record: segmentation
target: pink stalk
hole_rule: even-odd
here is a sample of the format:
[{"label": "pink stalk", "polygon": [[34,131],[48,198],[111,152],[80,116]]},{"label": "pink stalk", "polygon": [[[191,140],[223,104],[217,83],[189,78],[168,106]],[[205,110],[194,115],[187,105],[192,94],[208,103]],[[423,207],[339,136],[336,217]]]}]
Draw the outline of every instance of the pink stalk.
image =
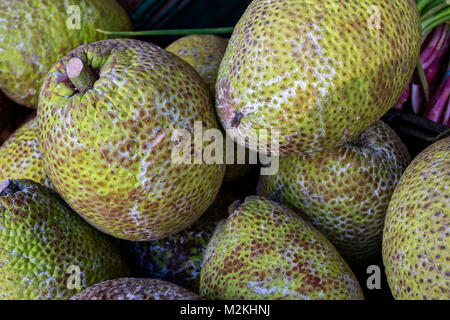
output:
[{"label": "pink stalk", "polygon": [[[434,92],[436,88],[436,81],[442,64],[450,45],[450,28],[447,24],[442,24],[433,31],[424,43],[422,48],[423,50],[421,54],[421,61],[430,90],[430,92]],[[421,114],[423,111],[425,99],[425,95],[418,78],[417,71],[412,79],[411,99],[412,109],[415,114]],[[431,100],[427,111],[428,112],[431,105]]]},{"label": "pink stalk", "polygon": [[[426,78],[430,88],[430,92],[434,92],[436,88],[436,79],[439,73],[440,68],[450,45],[450,28],[446,24],[442,24],[433,30],[424,42],[422,47],[421,60],[425,73]],[[416,72],[411,82],[401,96],[395,108],[401,110],[410,97],[413,111],[416,114],[422,113],[423,106],[425,99],[425,95],[418,77],[417,72]]]},{"label": "pink stalk", "polygon": [[441,83],[431,99],[429,104],[424,114],[424,117],[435,122],[439,122],[443,119],[444,115],[445,108],[450,95],[450,77],[448,76],[450,73],[448,73]]},{"label": "pink stalk", "polygon": [[447,102],[446,111],[444,115],[444,117],[443,124],[447,126],[450,126],[450,98]]},{"label": "pink stalk", "polygon": [[429,37],[429,40],[425,41],[421,55],[421,60],[423,68],[427,69],[431,63],[435,60],[443,45],[445,45],[445,41],[449,31],[446,24],[442,24],[433,31]]},{"label": "pink stalk", "polygon": [[421,110],[421,108],[425,100],[425,96],[422,88],[420,84],[414,83],[412,84],[411,95],[411,102],[413,111],[415,114],[419,114]]},{"label": "pink stalk", "polygon": [[436,47],[436,54],[433,61],[432,60],[426,68],[424,66],[425,73],[429,84],[434,84],[441,68],[442,67],[442,63],[444,59],[450,45],[450,32],[448,32],[449,28],[447,27],[445,28],[446,32],[445,35],[442,40],[444,40],[439,47]]}]

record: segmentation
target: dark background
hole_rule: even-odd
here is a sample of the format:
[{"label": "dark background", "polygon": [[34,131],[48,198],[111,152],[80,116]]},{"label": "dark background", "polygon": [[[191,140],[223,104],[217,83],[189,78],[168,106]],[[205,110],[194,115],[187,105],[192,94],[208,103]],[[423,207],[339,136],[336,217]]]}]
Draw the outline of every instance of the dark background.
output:
[{"label": "dark background", "polygon": [[[216,0],[212,1],[208,0],[148,0],[144,1],[140,0],[120,0],[124,6],[129,6],[128,10],[133,21],[136,30],[176,29],[195,28],[204,28],[231,27],[235,26],[247,7],[251,2],[251,0]],[[163,37],[142,37],[141,40],[149,41],[163,47],[165,47],[178,38],[177,36],[167,36]],[[136,7],[140,2],[140,6]]]}]

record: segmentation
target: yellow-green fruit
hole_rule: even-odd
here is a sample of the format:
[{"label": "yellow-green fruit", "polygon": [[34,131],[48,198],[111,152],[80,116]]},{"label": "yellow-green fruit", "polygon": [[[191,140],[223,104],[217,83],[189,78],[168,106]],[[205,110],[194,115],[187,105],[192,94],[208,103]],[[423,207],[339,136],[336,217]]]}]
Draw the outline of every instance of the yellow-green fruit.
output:
[{"label": "yellow-green fruit", "polygon": [[191,65],[205,81],[213,97],[215,96],[215,85],[220,64],[227,48],[228,40],[214,35],[190,35],[181,38],[169,45],[166,50],[173,53]]},{"label": "yellow-green fruit", "polygon": [[200,300],[200,297],[194,293],[171,283],[160,280],[144,278],[120,278],[122,279],[110,280],[96,284],[84,290],[77,295],[71,298],[71,300]]},{"label": "yellow-green fruit", "polygon": [[0,65],[0,88],[12,99],[22,105],[33,108],[37,108],[39,92],[45,76],[56,60],[78,46],[82,44],[109,38],[106,35],[96,32],[96,28],[118,31],[132,30],[131,22],[126,13],[114,0],[73,0],[69,1],[53,0],[42,1],[38,0],[1,0],[0,5]]},{"label": "yellow-green fruit", "polygon": [[352,264],[361,264],[381,255],[382,232],[386,213],[392,193],[400,178],[410,161],[410,156],[405,145],[389,126],[380,121],[355,139],[345,145],[316,153],[280,158],[278,174],[268,176],[261,176],[258,187],[259,194],[287,205],[314,225],[331,241],[346,260]]},{"label": "yellow-green fruit", "polygon": [[119,252],[112,239],[92,228],[65,204],[57,194],[50,189],[29,180],[5,180],[0,186],[0,299],[68,299],[82,289],[101,281],[109,279],[128,275],[128,270],[121,258]]},{"label": "yellow-green fruit", "polygon": [[16,131],[9,138],[0,148],[0,181],[7,179],[29,179],[44,185],[51,187],[50,181],[45,173],[43,160],[39,149],[38,134],[38,121],[36,117],[29,121]]},{"label": "yellow-green fruit", "polygon": [[[215,95],[215,86],[219,68],[227,47],[228,40],[214,35],[191,35],[181,38],[169,45],[166,50],[173,53],[191,65],[199,74],[207,84],[213,98]],[[237,164],[237,157],[234,156],[233,163],[227,164],[224,181],[235,181],[241,179],[250,169],[250,164]],[[224,145],[224,155],[226,155],[225,143]]]},{"label": "yellow-green fruit", "polygon": [[266,147],[267,142],[246,143],[245,138],[250,137],[254,142],[264,129],[273,134],[279,133],[280,153],[284,156],[321,150],[340,145],[358,136],[382,117],[395,103],[409,82],[418,60],[422,40],[420,18],[415,0],[388,0],[381,3],[367,0],[349,0],[344,2],[339,0],[290,0],[284,1],[254,0],[239,21],[231,38],[219,71],[216,87],[217,112],[224,128],[235,130],[236,141],[253,149]]},{"label": "yellow-green fruit", "polygon": [[450,138],[446,138],[435,143],[426,149],[415,158],[405,171],[393,193],[386,217],[383,238],[383,260],[389,285],[393,295],[397,299],[428,299],[437,299],[450,300],[450,294],[450,199]]},{"label": "yellow-green fruit", "polygon": [[357,280],[349,267],[326,237],[288,208],[261,197],[248,197],[243,204],[236,208],[229,218],[219,223],[206,249],[200,280],[200,294],[206,298],[217,299],[364,299],[363,293]]},{"label": "yellow-green fruit", "polygon": [[[118,238],[136,241],[148,241],[166,237],[189,227],[202,215],[213,201],[222,183],[225,167],[221,164],[194,164],[193,156],[190,163],[178,163],[177,155],[185,148],[188,140],[194,141],[194,122],[198,122],[204,130],[219,129],[206,85],[194,69],[175,55],[149,43],[135,40],[106,40],[79,47],[54,65],[47,76],[41,92],[38,111],[40,145],[46,171],[54,187],[72,208],[97,228]],[[83,61],[86,68],[92,68],[99,78],[86,92],[79,92],[67,76],[66,68],[69,61],[75,57]],[[188,156],[195,152],[188,143]]]}]

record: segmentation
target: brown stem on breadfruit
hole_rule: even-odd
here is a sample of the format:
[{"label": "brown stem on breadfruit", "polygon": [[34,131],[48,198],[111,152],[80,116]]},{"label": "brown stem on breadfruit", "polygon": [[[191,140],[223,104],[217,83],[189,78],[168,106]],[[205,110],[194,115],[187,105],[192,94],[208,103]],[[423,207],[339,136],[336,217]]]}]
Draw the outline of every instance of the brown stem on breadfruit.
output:
[{"label": "brown stem on breadfruit", "polygon": [[98,78],[97,76],[90,66],[84,63],[81,59],[77,58],[71,58],[66,67],[67,76],[80,93],[84,93],[91,89]]}]

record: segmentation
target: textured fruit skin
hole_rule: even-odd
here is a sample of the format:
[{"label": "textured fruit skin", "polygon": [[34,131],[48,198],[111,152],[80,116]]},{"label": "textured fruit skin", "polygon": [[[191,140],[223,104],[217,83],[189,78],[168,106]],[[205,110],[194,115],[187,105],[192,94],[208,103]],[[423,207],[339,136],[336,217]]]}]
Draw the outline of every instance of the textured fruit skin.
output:
[{"label": "textured fruit skin", "polygon": [[80,284],[82,289],[104,280],[128,275],[128,270],[121,258],[118,250],[113,241],[90,226],[68,207],[54,191],[29,180],[11,180],[19,188],[18,192],[0,196],[0,299],[67,299],[80,291],[76,289],[68,289],[71,273],[67,273],[69,266],[79,266],[81,273]]},{"label": "textured fruit skin", "polygon": [[166,50],[173,53],[191,65],[205,81],[212,95],[215,96],[215,85],[219,68],[228,44],[228,40],[214,35],[188,35],[177,40],[168,46]]},{"label": "textured fruit skin", "polygon": [[94,285],[84,290],[75,296],[70,299],[72,300],[199,300],[202,298],[188,290],[168,282],[154,279],[142,278],[122,278],[118,279],[105,281]]},{"label": "textured fruit skin", "polygon": [[[177,164],[172,162],[172,151],[177,144],[171,140],[174,129],[185,129],[193,136],[194,121],[200,121],[204,130],[219,128],[207,88],[197,73],[188,64],[172,54],[154,45],[141,41],[125,40],[106,40],[79,47],[54,65],[46,78],[41,92],[38,111],[40,145],[46,171],[54,187],[72,208],[90,223],[102,231],[121,239],[140,241],[156,240],[178,232],[192,225],[206,210],[213,201],[223,180],[225,166],[220,164]],[[92,89],[83,94],[75,92],[67,78],[65,66],[72,57],[78,57],[101,74]]]},{"label": "textured fruit skin", "polygon": [[[131,22],[126,13],[114,0],[105,1],[101,0],[73,0],[69,1],[53,0],[48,0],[44,2],[40,0],[2,0],[0,4],[0,56],[0,88],[13,100],[22,105],[33,108],[37,108],[39,92],[45,76],[56,60],[81,44],[107,39],[106,35],[96,32],[96,28],[107,30],[122,31],[132,30]],[[69,6],[78,6],[80,10],[80,29],[69,29],[65,21],[73,21],[71,18],[74,13],[69,10]]]},{"label": "textured fruit skin", "polygon": [[333,246],[320,232],[288,208],[261,197],[248,197],[231,215],[228,219],[219,223],[207,247],[201,272],[200,289],[201,296],[211,299],[347,299],[363,299],[363,293],[352,271]]},{"label": "textured fruit skin", "polygon": [[7,179],[29,179],[44,185],[51,187],[51,183],[45,172],[43,160],[39,149],[38,134],[38,122],[37,118],[33,118],[16,131],[9,138],[0,148],[0,181]]},{"label": "textured fruit skin", "polygon": [[[173,53],[191,65],[199,74],[206,83],[212,96],[215,97],[215,88],[219,67],[225,53],[228,44],[228,40],[214,35],[190,35],[181,38],[169,45],[166,50]],[[236,152],[233,164],[227,164],[224,181],[230,182],[239,180],[248,172],[251,166],[248,164],[237,164]],[[227,150],[224,147],[224,156]]]},{"label": "textured fruit skin", "polygon": [[255,146],[245,143],[245,136],[254,139],[259,129],[278,130],[280,137],[280,155],[285,156],[317,151],[340,145],[358,136],[377,121],[394,105],[411,78],[418,59],[421,43],[420,17],[414,0],[401,1],[389,0],[377,4],[382,20],[381,28],[368,27],[368,22],[373,21],[373,1],[352,0],[348,1],[328,0],[311,1],[303,0],[274,1],[268,0],[254,0],[247,9],[235,29],[220,67],[216,87],[217,112],[224,128],[235,129],[236,141],[255,150]]},{"label": "textured fruit skin", "polygon": [[405,171],[392,196],[386,217],[383,235],[383,260],[389,285],[393,295],[397,299],[408,300],[437,299],[450,300],[449,276],[450,272],[450,253],[449,248],[450,236],[450,138],[446,138],[435,143],[426,149],[415,158]]},{"label": "textured fruit skin", "polygon": [[218,221],[228,216],[228,206],[237,199],[231,191],[225,189],[221,189],[218,195],[210,207],[194,225],[187,229],[163,239],[149,242],[135,242],[123,241],[122,246],[132,269],[136,269],[139,276],[164,280],[196,292],[199,292],[200,273],[205,249],[213,233]]},{"label": "textured fruit skin", "polygon": [[344,258],[351,264],[361,264],[381,255],[382,232],[386,213],[392,193],[400,178],[410,161],[410,156],[406,147],[393,130],[381,120],[355,140],[339,147],[312,154],[280,158],[280,168],[276,175],[259,177],[258,194],[283,203],[309,221],[316,227],[333,243]]}]

